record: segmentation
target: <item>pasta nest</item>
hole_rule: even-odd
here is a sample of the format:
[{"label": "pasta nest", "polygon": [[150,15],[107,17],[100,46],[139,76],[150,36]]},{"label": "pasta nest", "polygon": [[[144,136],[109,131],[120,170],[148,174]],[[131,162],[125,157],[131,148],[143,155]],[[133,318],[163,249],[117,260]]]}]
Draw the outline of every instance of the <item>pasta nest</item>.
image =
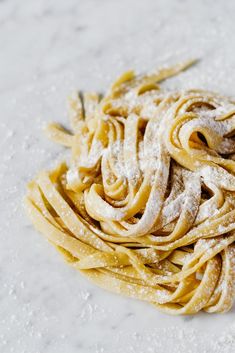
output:
[{"label": "pasta nest", "polygon": [[114,292],[150,302],[158,308],[172,314],[193,314],[201,310],[209,312],[224,312],[229,310],[233,304],[235,285],[234,245],[235,237],[235,141],[233,137],[235,126],[235,101],[211,92],[201,90],[171,91],[160,87],[159,83],[192,65],[191,61],[171,67],[163,68],[149,75],[137,75],[132,71],[128,71],[118,78],[104,97],[94,93],[74,93],[69,100],[70,131],[57,124],[50,124],[46,130],[50,138],[71,149],[71,164],[61,163],[53,171],[43,171],[29,184],[26,205],[30,216],[36,228],[48,238],[73,266],[100,286]]}]

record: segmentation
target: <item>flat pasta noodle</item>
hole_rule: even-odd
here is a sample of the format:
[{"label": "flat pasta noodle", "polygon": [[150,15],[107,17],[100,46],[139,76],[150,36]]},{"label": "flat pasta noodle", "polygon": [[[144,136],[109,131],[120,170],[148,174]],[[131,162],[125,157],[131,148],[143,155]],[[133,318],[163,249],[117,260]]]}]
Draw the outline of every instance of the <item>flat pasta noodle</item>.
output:
[{"label": "flat pasta noodle", "polygon": [[47,135],[54,141],[71,149],[71,163],[61,163],[54,170],[41,172],[29,185],[25,204],[33,224],[56,248],[72,266],[98,285],[110,291],[152,303],[158,309],[171,314],[194,314],[201,310],[208,312],[226,312],[232,307],[235,295],[235,140],[233,136],[235,131],[235,103],[231,99],[212,92],[196,90],[174,92],[165,90],[160,86],[161,82],[191,66],[195,61],[189,61],[170,67],[166,67],[147,75],[136,75],[134,71],[129,71],[120,76],[104,96],[94,93],[73,93],[69,99],[69,115],[71,130],[54,123],[47,127]]}]

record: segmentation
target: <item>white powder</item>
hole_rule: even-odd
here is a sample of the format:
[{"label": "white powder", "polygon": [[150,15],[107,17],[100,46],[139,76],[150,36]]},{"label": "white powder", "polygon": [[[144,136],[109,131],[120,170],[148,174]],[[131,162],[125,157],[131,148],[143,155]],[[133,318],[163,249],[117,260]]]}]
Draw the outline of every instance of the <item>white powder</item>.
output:
[{"label": "white powder", "polygon": [[67,183],[70,184],[72,184],[78,180],[78,170],[74,168],[72,168],[68,170],[66,174]]}]

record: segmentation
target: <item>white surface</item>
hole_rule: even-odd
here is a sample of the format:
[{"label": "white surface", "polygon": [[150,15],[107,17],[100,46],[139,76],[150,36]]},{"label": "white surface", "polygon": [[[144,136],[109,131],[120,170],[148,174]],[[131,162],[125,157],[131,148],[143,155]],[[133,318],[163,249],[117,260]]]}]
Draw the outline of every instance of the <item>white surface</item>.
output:
[{"label": "white surface", "polygon": [[41,131],[46,122],[54,120],[66,123],[66,97],[74,88],[97,90],[104,90],[112,79],[125,68],[153,69],[160,63],[171,63],[190,57],[201,57],[202,61],[195,67],[170,82],[170,86],[210,88],[235,96],[235,40],[234,1],[185,1],[111,0],[21,1],[1,0],[0,5],[0,181],[1,188],[0,202],[0,353],[73,353],[77,352],[112,353],[210,352],[231,353],[235,350],[234,311],[224,315],[209,315],[201,314],[195,317],[170,317],[159,312],[147,304],[111,294],[96,287],[67,265],[50,244],[32,228],[22,209],[22,198],[25,193],[25,185],[39,169],[53,165],[53,160],[64,157],[64,150],[47,141]]}]

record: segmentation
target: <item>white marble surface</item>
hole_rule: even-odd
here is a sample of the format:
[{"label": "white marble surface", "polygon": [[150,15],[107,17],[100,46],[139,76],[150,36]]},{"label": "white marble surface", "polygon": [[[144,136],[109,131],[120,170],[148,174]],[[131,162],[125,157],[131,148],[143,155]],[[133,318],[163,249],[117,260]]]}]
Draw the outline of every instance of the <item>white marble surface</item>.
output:
[{"label": "white marble surface", "polygon": [[190,71],[169,82],[170,86],[210,88],[235,96],[235,40],[234,1],[198,0],[187,1],[153,0],[65,0],[26,0],[22,1],[0,0],[0,7],[0,234],[0,353],[116,353],[209,352],[231,353],[235,350],[234,311],[224,315],[199,315],[195,317],[170,317],[159,312],[149,305],[106,292],[92,285],[77,272],[66,265],[58,253],[31,226],[22,209],[22,199],[25,192],[25,184],[41,168],[45,168],[64,156],[64,150],[47,141],[41,132],[43,126],[47,121],[56,120],[66,123],[65,99],[74,88],[97,90],[104,90],[112,79],[124,69],[133,67],[139,70],[152,69],[160,63],[171,63],[190,57],[201,57],[201,62]]}]

